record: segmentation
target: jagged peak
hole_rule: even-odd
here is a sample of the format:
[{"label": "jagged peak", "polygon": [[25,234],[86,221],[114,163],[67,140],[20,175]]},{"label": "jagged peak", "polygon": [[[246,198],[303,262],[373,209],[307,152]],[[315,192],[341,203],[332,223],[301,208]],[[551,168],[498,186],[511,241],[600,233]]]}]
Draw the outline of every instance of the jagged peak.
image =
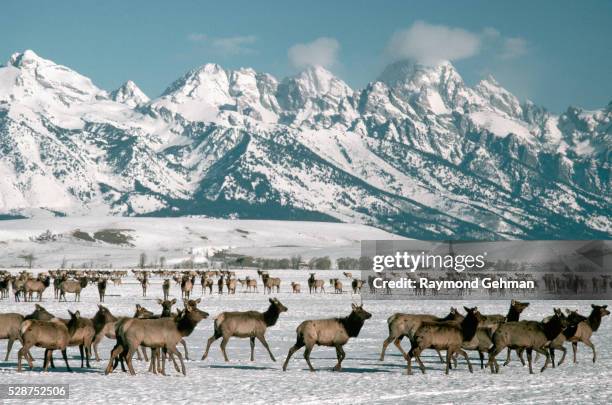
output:
[{"label": "jagged peak", "polygon": [[378,81],[383,82],[391,87],[399,87],[397,86],[419,88],[423,86],[439,85],[447,82],[463,83],[463,79],[449,61],[442,61],[435,65],[426,65],[418,63],[412,60],[401,60],[388,65],[379,76]]},{"label": "jagged peak", "polygon": [[32,64],[47,63],[52,63],[51,61],[44,59],[37,55],[33,50],[27,49],[26,51],[13,53],[9,59],[8,64],[17,67],[22,67],[27,66]]},{"label": "jagged peak", "polygon": [[121,86],[112,92],[110,94],[110,98],[115,101],[129,105],[133,107],[134,106],[145,103],[149,101],[149,97],[132,81],[128,80]]},{"label": "jagged peak", "polygon": [[228,73],[221,65],[214,63],[207,63],[199,67],[191,70],[175,81],[161,94],[164,96],[179,91],[185,86],[196,87],[203,82],[207,81],[207,78],[212,78],[220,76],[224,76],[223,80],[227,80]]}]

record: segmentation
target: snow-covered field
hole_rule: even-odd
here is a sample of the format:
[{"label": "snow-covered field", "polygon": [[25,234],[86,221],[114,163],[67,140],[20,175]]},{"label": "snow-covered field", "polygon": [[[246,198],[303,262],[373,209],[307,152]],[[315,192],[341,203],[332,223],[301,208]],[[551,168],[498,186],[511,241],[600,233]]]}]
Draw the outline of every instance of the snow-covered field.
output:
[{"label": "snow-covered field", "polygon": [[[275,295],[290,310],[282,314],[277,325],[268,330],[267,339],[277,359],[276,363],[271,361],[262,346],[256,344],[256,362],[249,362],[249,340],[232,338],[228,345],[229,364],[224,362],[217,341],[213,346],[207,360],[200,362],[206,339],[212,334],[212,318],[223,310],[266,310],[269,297],[261,293],[249,294],[238,292],[235,296],[204,295],[201,307],[212,315],[202,322],[187,340],[192,360],[186,362],[187,378],[177,374],[172,368],[168,377],[149,375],[146,363],[135,361],[137,376],[131,377],[118,371],[108,377],[102,374],[113,342],[105,338],[100,347],[103,360],[90,370],[79,370],[78,349],[70,347],[69,352],[74,373],[65,373],[56,353],[57,370],[46,373],[40,372],[42,349],[34,349],[36,369],[16,374],[16,349],[8,363],[0,363],[0,382],[5,383],[69,383],[71,403],[175,403],[180,402],[227,403],[429,403],[609,403],[612,396],[612,366],[612,319],[605,319],[593,338],[598,354],[597,364],[592,363],[590,350],[580,344],[577,364],[572,364],[570,355],[561,367],[530,375],[517,359],[495,376],[476,366],[473,374],[469,373],[465,364],[460,361],[458,369],[446,376],[433,351],[424,356],[428,372],[423,376],[416,368],[414,376],[406,376],[406,363],[392,344],[384,361],[378,360],[383,339],[387,336],[386,318],[396,311],[446,314],[450,306],[477,305],[483,313],[507,313],[508,301],[366,301],[363,306],[374,315],[365,325],[359,337],[350,341],[345,347],[347,355],[342,373],[330,371],[336,362],[334,349],[317,347],[313,351],[312,360],[317,372],[308,372],[301,350],[292,358],[287,373],[281,370],[282,363],[295,338],[295,329],[304,319],[343,316],[349,313],[352,302],[359,302],[359,297],[351,294],[290,294],[289,281],[300,281],[304,289],[308,274],[304,271],[277,271],[273,274],[283,279],[281,292]],[[159,308],[155,301],[161,296],[161,279],[154,278],[148,296],[142,299],[140,287],[132,278],[120,287],[109,286],[105,305],[116,315],[132,315],[135,304],[139,303],[158,313]],[[53,300],[51,291],[46,291],[42,305],[57,315],[67,317],[66,309],[79,309],[83,315],[93,316],[98,305],[97,290],[91,285],[84,292],[80,303],[59,303]],[[533,301],[524,314],[524,319],[539,319],[551,314],[553,307],[579,308],[583,314],[589,312],[590,302]],[[0,301],[0,312],[30,313],[34,303],[16,303],[11,300]],[[324,279],[340,276],[340,271],[318,272]],[[4,357],[7,341],[0,341],[0,356]],[[181,290],[173,284],[172,295],[179,298]],[[256,272],[238,271],[240,277]],[[477,364],[477,355],[472,353],[472,363]],[[199,285],[195,295],[200,296]]]},{"label": "snow-covered field", "polygon": [[[35,255],[34,267],[58,267],[64,259],[67,267],[92,264],[96,267],[115,267],[136,266],[141,253],[147,254],[147,262],[157,261],[164,256],[169,266],[189,259],[200,263],[217,250],[229,250],[229,252],[269,258],[288,258],[294,255],[300,255],[305,258],[329,256],[333,259],[343,256],[360,257],[360,240],[404,239],[393,234],[366,225],[322,222],[256,220],[232,220],[184,217],[174,218],[94,217],[66,217],[62,218],[43,218],[0,221],[0,267],[22,266],[25,262],[18,256],[31,253]],[[107,230],[117,231],[129,238],[126,244],[109,243],[96,237],[96,233]],[[31,241],[49,230],[55,240],[43,242]],[[77,230],[95,241],[89,241],[73,236]]]}]

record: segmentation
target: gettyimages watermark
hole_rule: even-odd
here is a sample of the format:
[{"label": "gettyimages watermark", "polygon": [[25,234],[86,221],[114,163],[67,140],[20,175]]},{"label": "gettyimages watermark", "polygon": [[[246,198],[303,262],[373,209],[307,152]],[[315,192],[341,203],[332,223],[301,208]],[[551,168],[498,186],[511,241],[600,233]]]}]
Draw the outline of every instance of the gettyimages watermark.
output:
[{"label": "gettyimages watermark", "polygon": [[612,299],[612,241],[521,241],[465,242],[389,241],[378,241],[362,241],[360,266],[363,283],[362,294],[363,299],[497,299],[519,298],[544,299]]}]

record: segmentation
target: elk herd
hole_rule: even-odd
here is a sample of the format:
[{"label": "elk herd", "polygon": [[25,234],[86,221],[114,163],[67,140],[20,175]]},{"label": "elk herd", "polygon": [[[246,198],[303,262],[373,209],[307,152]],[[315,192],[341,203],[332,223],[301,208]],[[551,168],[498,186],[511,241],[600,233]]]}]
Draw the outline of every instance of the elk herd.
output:
[{"label": "elk herd", "polygon": [[[86,272],[51,271],[34,276],[26,272],[13,276],[2,276],[3,298],[8,297],[8,285],[13,290],[16,300],[40,300],[45,289],[53,285],[56,299],[66,300],[66,293],[75,294],[75,301],[79,300],[81,290],[93,282],[97,284],[101,303],[92,319],[83,316],[79,310],[67,312],[68,317],[52,314],[38,303],[31,314],[0,313],[0,339],[8,340],[5,363],[16,341],[21,344],[17,357],[17,369],[21,372],[24,359],[32,369],[33,363],[32,348],[44,348],[43,369],[54,368],[53,351],[60,351],[67,370],[71,371],[67,350],[78,345],[82,367],[89,367],[92,354],[100,361],[98,346],[104,338],[115,340],[104,373],[112,373],[120,364],[122,370],[134,375],[133,355],[149,363],[149,372],[166,375],[166,360],[172,361],[175,371],[186,375],[185,360],[189,360],[186,340],[200,324],[210,316],[201,306],[203,298],[193,299],[192,295],[199,276],[202,295],[206,290],[211,295],[216,280],[219,293],[235,294],[238,283],[245,290],[257,291],[257,279],[238,279],[233,272],[186,272],[161,274],[163,298],[156,301],[160,311],[156,313],[137,304],[132,316],[117,316],[103,304],[108,280],[117,287],[128,272]],[[505,352],[504,366],[512,360],[512,351],[525,366],[525,353],[530,374],[539,355],[545,358],[540,370],[561,365],[566,356],[565,342],[572,344],[573,361],[577,363],[578,342],[591,348],[593,364],[598,357],[591,337],[599,328],[604,317],[611,314],[606,305],[591,305],[590,314],[581,314],[575,310],[555,308],[544,319],[524,320],[529,311],[529,303],[511,300],[507,314],[484,314],[476,307],[451,308],[447,314],[395,313],[387,319],[388,336],[383,340],[379,360],[383,362],[389,344],[394,343],[406,362],[407,373],[411,374],[414,359],[422,372],[427,371],[421,357],[425,350],[434,349],[447,374],[458,367],[458,360],[462,358],[472,373],[469,351],[478,354],[481,369],[489,368],[492,373],[500,373],[499,355]],[[361,306],[353,303],[349,315],[325,319],[306,319],[297,326],[294,344],[288,350],[282,369],[286,371],[293,355],[304,347],[303,357],[309,369],[314,371],[310,356],[315,345],[335,348],[337,360],[333,370],[340,371],[346,355],[344,347],[351,338],[357,338],[365,323],[373,315]],[[267,308],[247,311],[224,311],[213,317],[211,337],[207,340],[201,360],[206,360],[212,344],[221,339],[220,349],[225,361],[229,361],[227,347],[231,337],[250,340],[250,360],[255,361],[254,351],[256,340],[263,346],[272,360],[277,361],[266,339],[267,329],[282,321],[282,314],[290,310],[276,298],[268,298]],[[265,293],[279,293],[282,280],[260,270],[258,276]],[[310,293],[324,292],[326,283],[311,272],[306,284]],[[151,275],[145,272],[133,271],[146,297]],[[171,310],[179,301],[169,298],[172,282],[180,286],[182,299],[180,308]],[[336,292],[343,290],[342,279],[329,279],[329,286]],[[300,284],[292,281],[291,290],[293,294],[301,292]],[[562,351],[562,358],[555,364],[555,351]],[[355,281],[350,273],[344,273],[355,289]],[[411,344],[407,351],[401,346],[404,338]]]}]

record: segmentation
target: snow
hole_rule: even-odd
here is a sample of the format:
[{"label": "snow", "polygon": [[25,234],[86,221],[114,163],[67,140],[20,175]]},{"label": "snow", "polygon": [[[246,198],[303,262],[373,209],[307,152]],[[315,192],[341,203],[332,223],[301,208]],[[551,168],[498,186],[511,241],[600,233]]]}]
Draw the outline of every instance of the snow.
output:
[{"label": "snow", "polygon": [[495,135],[500,137],[504,137],[511,133],[516,135],[521,139],[531,142],[533,138],[528,128],[519,121],[506,117],[494,112],[484,111],[480,111],[469,114],[470,118],[478,127],[489,130],[491,132]]},{"label": "snow", "polygon": [[[354,224],[290,221],[229,220],[185,217],[169,218],[89,217],[44,218],[1,221],[0,226],[0,266],[10,266],[23,264],[18,257],[23,251],[36,251],[37,265],[55,267],[64,257],[69,264],[79,265],[92,261],[98,266],[136,264],[140,254],[144,252],[151,260],[165,255],[168,261],[180,262],[189,259],[195,259],[209,251],[230,248],[230,252],[261,257],[288,258],[293,255],[300,255],[306,258],[330,255],[334,259],[341,256],[360,257],[360,240],[402,239],[397,236],[375,228]],[[90,234],[107,229],[116,229],[133,238],[130,242],[133,246],[117,245],[100,242],[87,242],[70,236],[77,229]],[[29,240],[47,231],[64,236],[57,242],[39,243]]]},{"label": "snow", "polygon": [[[41,371],[42,349],[32,348],[36,369],[16,374],[17,342],[8,362],[0,362],[1,383],[70,384],[70,402],[87,404],[197,402],[205,403],[306,404],[486,403],[509,403],[518,404],[549,403],[561,400],[566,403],[608,403],[612,395],[610,363],[612,359],[612,320],[607,317],[592,338],[597,350],[597,364],[592,363],[590,349],[580,343],[577,364],[571,362],[571,351],[562,366],[539,373],[540,359],[532,376],[513,354],[513,361],[496,375],[480,368],[477,354],[470,352],[474,373],[470,374],[463,360],[459,360],[459,367],[446,376],[434,351],[426,351],[422,356],[428,371],[423,376],[417,368],[411,376],[406,375],[406,363],[393,345],[389,346],[384,362],[379,360],[382,342],[387,336],[387,317],[396,312],[446,314],[450,306],[477,306],[482,313],[507,313],[508,300],[476,301],[364,301],[364,308],[374,315],[365,324],[359,336],[350,340],[344,347],[346,354],[341,373],[330,371],[336,361],[334,348],[315,347],[310,358],[317,372],[310,373],[303,358],[303,349],[294,355],[285,373],[281,369],[288,350],[295,343],[295,329],[304,319],[317,319],[349,315],[351,303],[359,303],[359,297],[351,294],[290,294],[290,281],[297,281],[306,287],[307,271],[272,271],[272,275],[281,278],[281,293],[273,294],[288,308],[276,325],[268,329],[266,338],[277,361],[272,362],[258,341],[255,347],[255,362],[249,362],[249,339],[232,338],[226,348],[231,362],[225,364],[219,348],[220,339],[214,343],[206,360],[200,360],[208,337],[212,334],[214,317],[222,311],[266,310],[269,296],[260,293],[242,293],[239,286],[236,296],[203,295],[200,307],[211,315],[186,339],[191,360],[186,362],[187,377],[180,375],[170,366],[167,377],[153,375],[147,372],[148,364],[135,360],[136,377],[127,376],[118,370],[106,377],[103,373],[114,341],[105,338],[100,345],[101,363],[93,361],[91,370],[79,369],[78,348],[68,348],[68,354],[73,373],[66,373],[59,354],[55,353],[56,370],[45,373]],[[137,303],[157,313],[161,310],[155,301],[161,296],[161,278],[152,278],[147,298],[141,297],[140,285],[129,277],[122,286],[108,285],[105,305],[116,315],[131,316]],[[46,290],[42,305],[57,316],[68,317],[67,310],[80,310],[83,316],[93,317],[98,303],[96,287],[90,286],[83,291],[80,303],[59,303],[53,300],[51,291]],[[590,301],[530,301],[530,305],[522,315],[522,319],[540,320],[552,314],[552,307],[579,309],[584,314],[590,313]],[[30,313],[35,305],[28,303],[16,303],[11,300],[0,301],[1,312]],[[349,282],[339,271],[319,272],[320,278],[340,277],[345,285]],[[258,277],[254,271],[237,270],[237,277]],[[171,298],[180,298],[180,288],[172,283]],[[6,340],[1,340],[0,353],[3,359],[6,349]],[[401,344],[408,350],[409,344],[405,338]],[[200,297],[199,284],[193,295]]]}]

